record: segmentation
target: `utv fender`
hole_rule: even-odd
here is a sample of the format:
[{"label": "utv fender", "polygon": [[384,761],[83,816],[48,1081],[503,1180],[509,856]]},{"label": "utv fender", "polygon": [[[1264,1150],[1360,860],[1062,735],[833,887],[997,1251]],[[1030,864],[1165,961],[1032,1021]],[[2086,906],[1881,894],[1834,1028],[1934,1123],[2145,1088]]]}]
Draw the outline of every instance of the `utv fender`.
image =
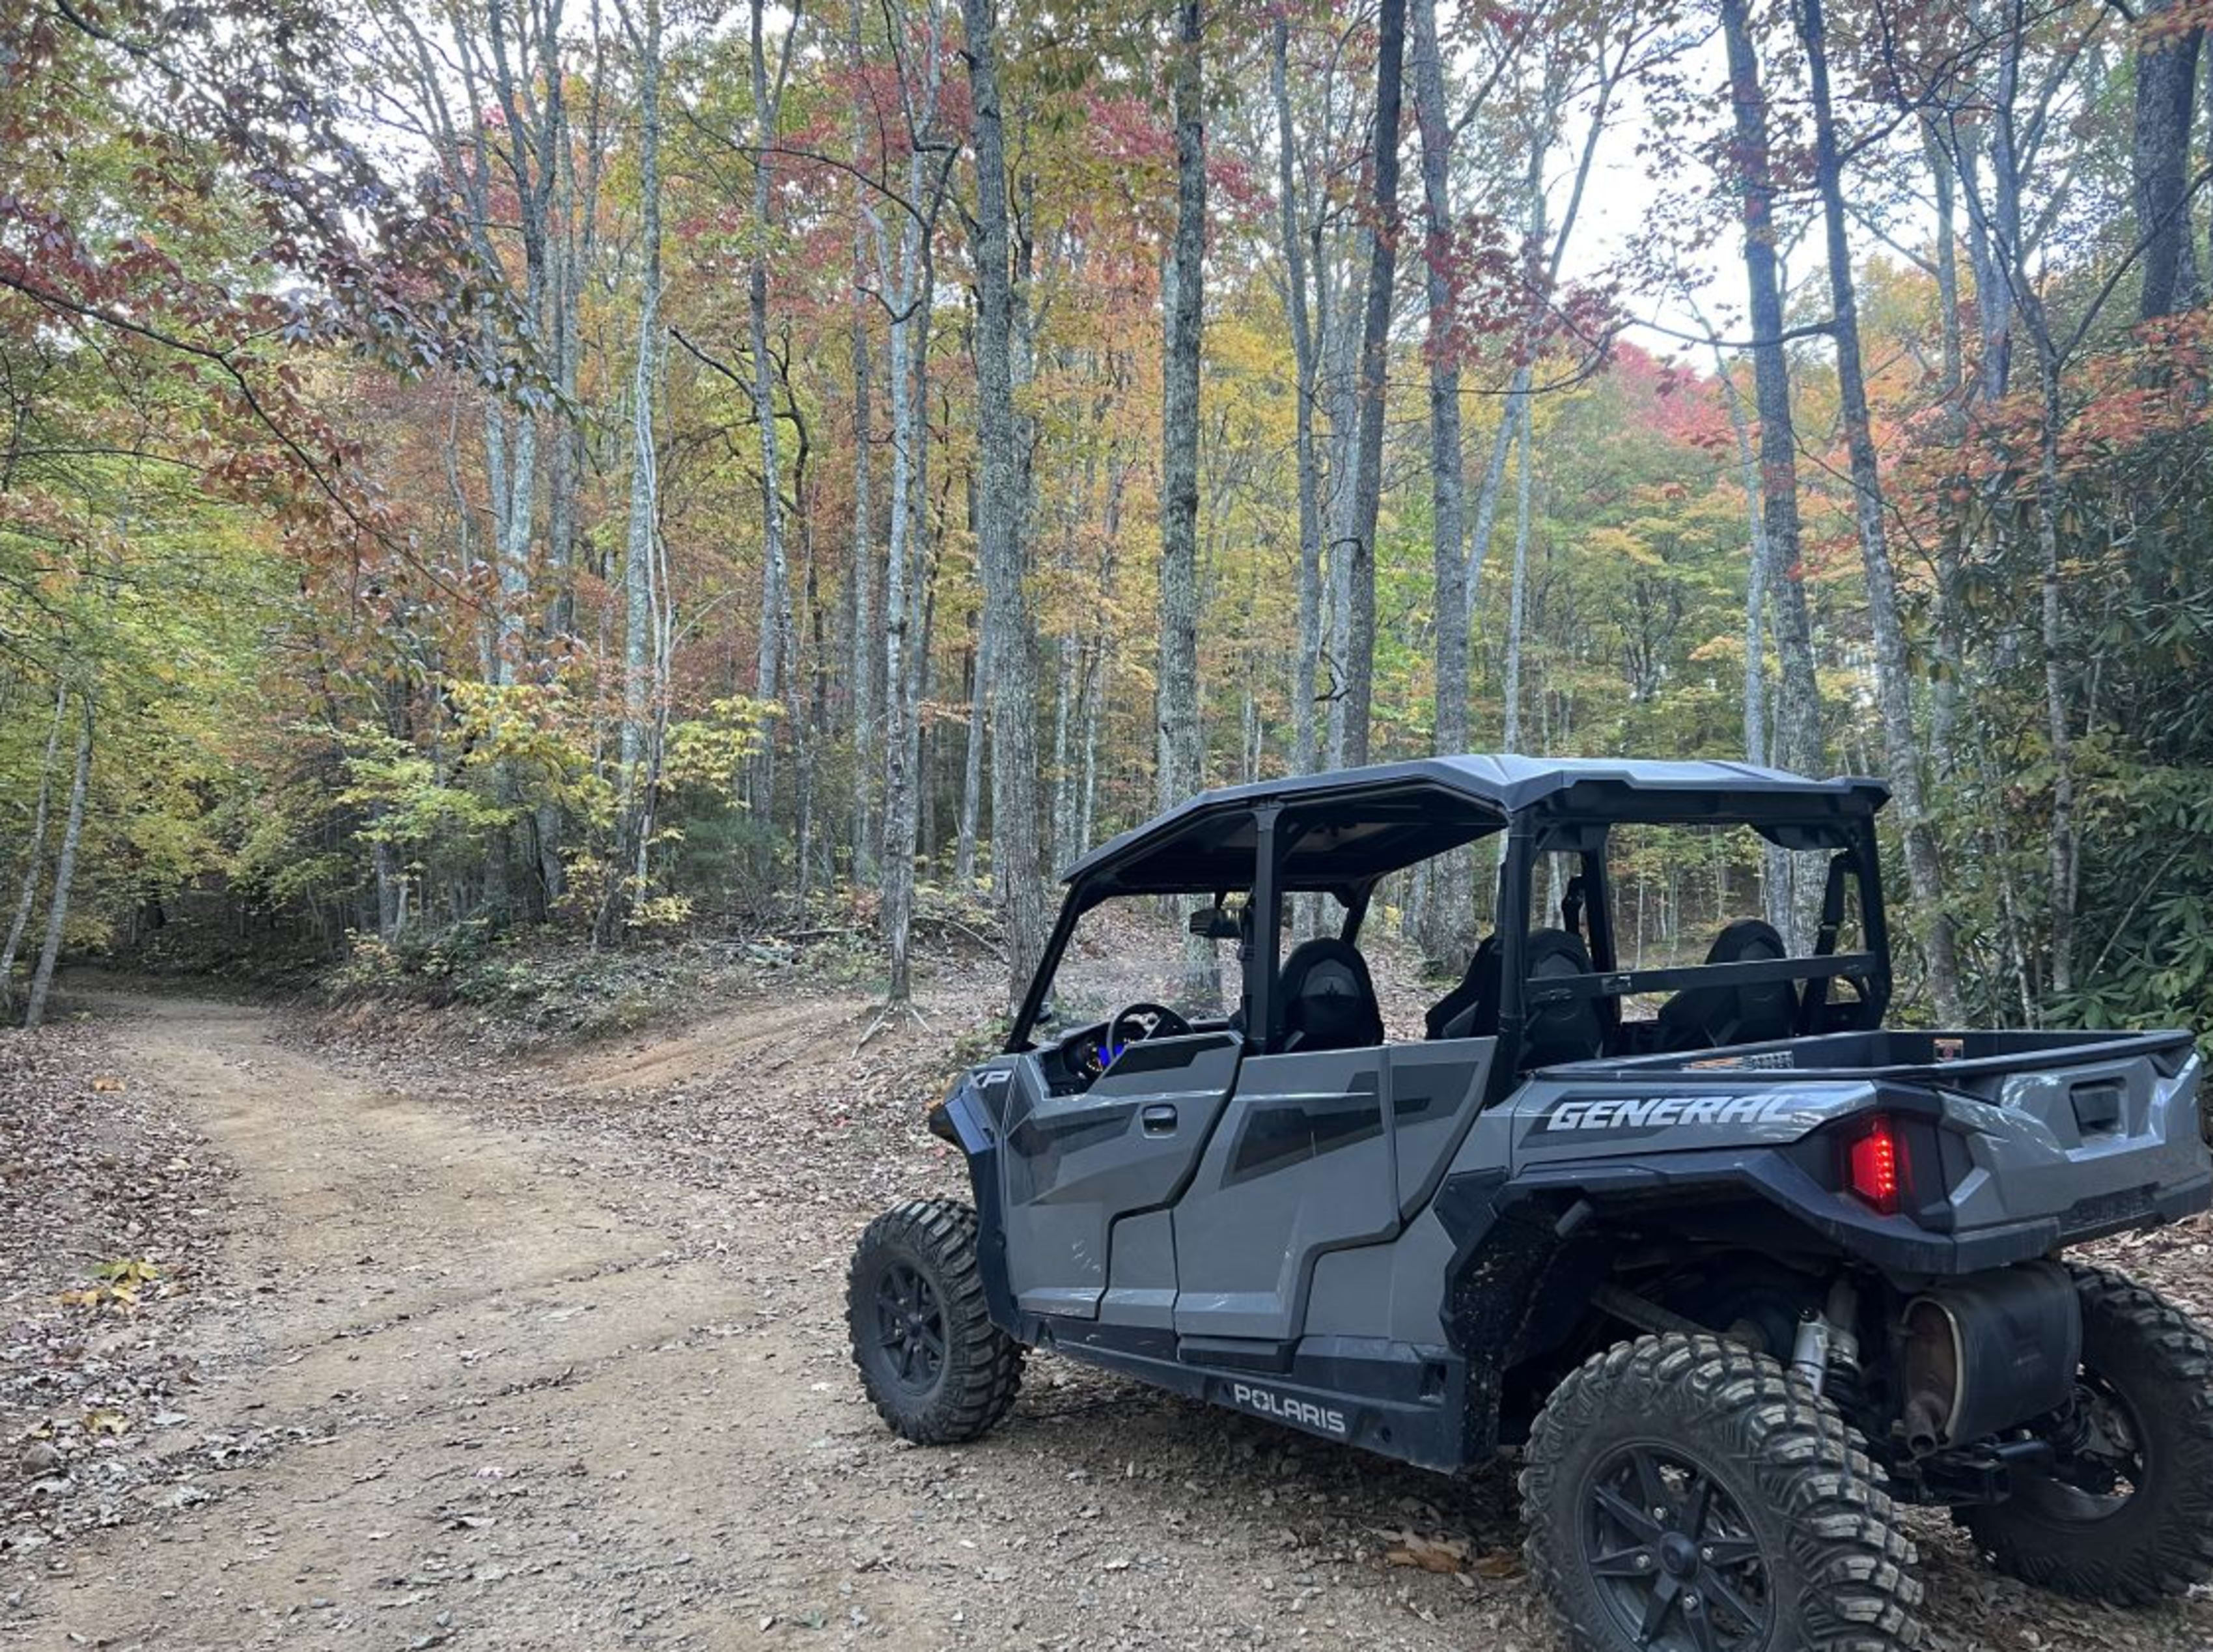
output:
[{"label": "utv fender", "polygon": [[1464,1364],[1461,1461],[1472,1465],[1490,1459],[1501,1442],[1501,1416],[1506,1375],[1522,1356],[1526,1335],[1543,1282],[1563,1251],[1564,1216],[1558,1199],[1527,1197],[1497,1168],[1449,1175],[1439,1188],[1433,1208],[1454,1244],[1439,1309],[1445,1341]]},{"label": "utv fender", "polygon": [[[926,1122],[930,1132],[960,1148],[966,1159],[978,1222],[977,1259],[989,1315],[994,1326],[1020,1341],[1027,1341],[1012,1291],[1006,1256],[1004,1214],[999,1159],[999,1132],[996,1116],[975,1072],[964,1075],[951,1092],[930,1110]],[[995,1076],[1002,1091],[1009,1080],[1004,1069],[985,1069],[982,1077]]]}]

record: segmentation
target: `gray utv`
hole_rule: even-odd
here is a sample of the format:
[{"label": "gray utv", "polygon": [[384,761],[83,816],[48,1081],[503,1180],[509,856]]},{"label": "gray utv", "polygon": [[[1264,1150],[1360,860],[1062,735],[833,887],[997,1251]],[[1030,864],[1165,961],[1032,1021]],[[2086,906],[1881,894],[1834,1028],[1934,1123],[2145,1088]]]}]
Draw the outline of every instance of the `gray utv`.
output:
[{"label": "gray utv", "polygon": [[[1519,1447],[1529,1570],[1580,1649],[1876,1648],[1914,1644],[1919,1588],[1899,1503],[1948,1506],[1990,1563],[2022,1579],[2107,1604],[2148,1604],[2213,1576],[2213,1344],[2183,1312],[2119,1273],[2059,1259],[2066,1247],[2204,1210],[2213,1191],[2191,1034],[1889,1029],[1892,982],[1875,823],[1886,788],[1718,763],[1560,761],[1469,755],[1211,791],[1094,851],[1069,871],[1066,902],[1003,1052],[963,1075],[929,1123],[966,1155],[975,1206],[924,1199],[879,1217],[861,1239],[848,1285],[853,1353],[869,1396],[893,1429],[927,1444],[972,1440],[1007,1411],[1031,1347],[1448,1473]],[[1498,869],[1497,924],[1413,1039],[1389,1038],[1358,940],[1381,879],[1452,856]],[[1610,881],[1628,837],[1649,827],[1743,838],[1713,863],[1717,897],[1753,906],[1761,859],[1803,875],[1805,933],[1795,948],[1758,918],[1728,923],[1698,965],[1638,967]],[[1110,1005],[1094,978],[1158,924],[1164,896],[1197,905],[1190,938],[1148,962],[1155,991]],[[1196,1012],[1217,941],[1234,947],[1227,1014]],[[1089,991],[1099,1017],[1063,1032],[1054,1018]],[[1321,913],[1325,933],[1286,948],[1286,930]],[[1086,919],[1121,908],[1102,940],[1079,940]]]}]

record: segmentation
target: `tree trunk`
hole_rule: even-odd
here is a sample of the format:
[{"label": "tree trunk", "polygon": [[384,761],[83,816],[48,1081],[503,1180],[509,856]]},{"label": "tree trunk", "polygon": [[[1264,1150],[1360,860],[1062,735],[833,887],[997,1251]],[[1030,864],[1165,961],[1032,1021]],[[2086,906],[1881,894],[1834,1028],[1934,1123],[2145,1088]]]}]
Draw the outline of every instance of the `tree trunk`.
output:
[{"label": "tree trunk", "polygon": [[748,311],[753,360],[752,387],[762,465],[763,554],[762,599],[757,652],[756,692],[765,699],[782,699],[792,619],[788,560],[782,503],[778,424],[773,399],[774,374],[769,354],[767,244],[772,226],[767,155],[775,143],[782,87],[771,85],[765,41],[765,0],[750,0],[750,69],[757,152],[753,170],[753,247],[748,271]]},{"label": "tree trunk", "polygon": [[2137,241],[2142,244],[2141,316],[2147,320],[2196,305],[2199,298],[2189,192],[2191,139],[2202,27],[2176,27],[2167,19],[2175,0],[2158,0],[2143,9],[2136,53],[2132,174]]},{"label": "tree trunk", "polygon": [[[853,382],[854,464],[852,558],[850,587],[852,621],[850,671],[853,759],[850,876],[857,887],[876,879],[875,786],[880,772],[876,747],[880,722],[876,703],[877,617],[875,602],[873,502],[873,351],[869,321],[871,282],[869,270],[865,186],[857,186],[857,212],[854,241],[851,369]],[[866,70],[862,30],[867,0],[851,0],[847,40],[848,69],[857,78]],[[865,154],[869,133],[866,113],[857,105],[853,129],[854,154]]]},{"label": "tree trunk", "polygon": [[[1326,587],[1327,607],[1326,655],[1331,668],[1326,766],[1334,769],[1346,765],[1348,661],[1351,652],[1351,574],[1356,515],[1356,458],[1361,418],[1358,385],[1360,332],[1354,325],[1350,292],[1333,293],[1334,282],[1321,255],[1323,242],[1317,234],[1314,266],[1320,361],[1326,375],[1330,426]],[[1372,262],[1375,236],[1364,221],[1354,237],[1353,279]]]},{"label": "tree trunk", "polygon": [[876,876],[875,785],[877,774],[876,741],[879,728],[875,668],[879,642],[874,578],[875,570],[871,498],[873,463],[872,397],[873,354],[865,314],[857,300],[852,345],[855,441],[852,554],[850,587],[851,600],[850,695],[854,775],[852,801],[850,874],[855,885],[866,885]]},{"label": "tree trunk", "polygon": [[[1953,149],[1959,161],[1962,198],[1969,216],[1968,245],[1978,308],[1979,395],[1986,404],[2002,400],[2009,387],[2015,271],[2021,264],[2021,180],[2012,114],[2017,95],[2024,33],[2016,3],[2011,26],[1999,28],[1978,15],[1973,20],[1978,28],[1995,30],[2000,37],[1997,82],[1986,95],[1978,91],[1968,125],[1960,127],[1956,109],[1948,116]],[[1984,107],[1996,113],[1987,122],[1990,182],[1987,205],[1980,181]]]},{"label": "tree trunk", "polygon": [[1887,533],[1881,479],[1867,399],[1835,119],[1829,87],[1823,0],[1799,0],[1799,24],[1807,57],[1815,129],[1816,176],[1823,204],[1838,381],[1874,644],[1878,704],[1886,761],[1898,809],[1916,921],[1924,948],[1930,992],[1937,1019],[1946,1027],[1963,1025],[1953,924],[1947,911],[1938,848],[1923,795],[1922,754],[1912,715],[1909,655]]},{"label": "tree trunk", "polygon": [[1765,524],[1762,515],[1759,468],[1754,454],[1750,418],[1717,344],[1715,350],[1716,366],[1731,424],[1746,504],[1750,551],[1745,609],[1742,724],[1746,761],[1760,765],[1767,761],[1764,619],[1767,566]]},{"label": "tree trunk", "polygon": [[2031,326],[2038,347],[2042,412],[2035,496],[2041,567],[2041,644],[2046,698],[2047,731],[2053,774],[2051,809],[2047,838],[2047,856],[2051,886],[2051,989],[2064,996],[2073,990],[2073,952],[2078,873],[2070,710],[2064,669],[2065,625],[2059,516],[2059,469],[2062,418],[2058,359],[2040,313]]},{"label": "tree trunk", "polygon": [[63,940],[83,822],[94,731],[94,704],[88,691],[82,698],[72,786],[49,899],[44,942],[30,984],[23,1026],[34,1029],[42,1023]]},{"label": "tree trunk", "polygon": [[[1933,119],[1923,113],[1921,122],[1923,155],[1930,174],[1936,218],[1936,271],[1940,312],[1941,361],[1939,393],[1945,410],[1944,428],[1948,439],[1956,451],[1967,435],[1955,213],[1957,180]],[[1939,785],[1951,779],[1956,763],[1954,747],[1964,649],[1959,616],[1958,589],[1967,513],[1957,510],[1936,539],[1932,620],[1939,669],[1931,687],[1930,753]],[[1956,463],[1964,474],[1963,453]]]},{"label": "tree trunk", "polygon": [[[911,995],[909,959],[918,814],[918,692],[909,658],[915,632],[910,563],[919,559],[913,545],[922,516],[915,497],[919,444],[926,438],[918,416],[915,359],[924,320],[911,313],[919,229],[910,222],[901,230],[902,288],[891,325],[889,388],[893,454],[883,640],[885,723],[884,832],[881,916],[889,960],[887,997],[892,1004],[905,1003]],[[918,156],[911,168],[918,179],[921,163]]]},{"label": "tree trunk", "polygon": [[[1777,759],[1783,768],[1817,775],[1825,765],[1809,612],[1803,584],[1795,457],[1776,237],[1775,200],[1765,101],[1752,40],[1747,0],[1721,0],[1720,12],[1726,41],[1736,143],[1733,152],[1740,175],[1761,462],[1761,484],[1768,565],[1767,583],[1781,673],[1775,717]],[[1812,942],[1811,889],[1787,891],[1793,951],[1805,951]]]},{"label": "tree trunk", "polygon": [[618,856],[610,872],[596,937],[601,944],[612,944],[642,889],[649,837],[644,823],[649,807],[651,753],[658,717],[661,629],[655,562],[658,507],[655,413],[661,357],[660,65],[661,20],[659,0],[644,0],[640,74],[639,157],[643,269],[632,391],[631,471],[624,572],[625,617],[624,715],[619,740],[621,780]]},{"label": "tree trunk", "polygon": [[1525,394],[1510,404],[1509,415],[1516,424],[1515,437],[1518,442],[1516,529],[1511,568],[1509,622],[1505,645],[1503,748],[1510,753],[1522,751],[1521,704],[1521,667],[1526,625],[1527,568],[1532,509],[1531,416],[1528,399]]},{"label": "tree trunk", "polygon": [[991,666],[981,637],[972,651],[970,708],[964,747],[964,763],[953,874],[954,884],[965,893],[974,882],[982,817],[984,755],[989,743]]},{"label": "tree trunk", "polygon": [[[1157,684],[1158,802],[1163,809],[1181,802],[1204,786],[1204,769],[1197,653],[1198,606],[1197,571],[1198,491],[1198,464],[1206,204],[1205,138],[1203,119],[1203,21],[1201,0],[1178,0],[1170,79],[1176,159],[1176,213],[1172,244],[1164,277],[1165,338],[1163,364],[1160,667]],[[1183,942],[1183,996],[1189,1003],[1206,1003],[1219,992],[1212,943],[1186,934]]]},{"label": "tree trunk", "polygon": [[[1458,296],[1451,270],[1453,222],[1449,186],[1452,134],[1436,19],[1436,0],[1412,0],[1415,106],[1420,137],[1425,233],[1424,277],[1429,308],[1428,337],[1435,647],[1433,751],[1442,756],[1468,750],[1468,625],[1460,373],[1454,326]],[[1424,905],[1423,949],[1432,960],[1451,963],[1466,956],[1475,942],[1471,858],[1466,851],[1453,851],[1432,867]]]},{"label": "tree trunk", "polygon": [[1344,762],[1354,767],[1369,762],[1375,648],[1375,534],[1380,507],[1391,309],[1399,223],[1398,205],[1399,149],[1406,0],[1381,0],[1376,103],[1371,148],[1376,231],[1368,280],[1362,337],[1359,430],[1350,566],[1349,650],[1345,662]]},{"label": "tree trunk", "polygon": [[1020,1001],[1042,954],[1046,930],[1046,896],[1039,836],[1034,653],[1025,586],[1025,550],[1019,534],[1022,513],[1021,460],[1017,454],[1012,386],[1013,290],[1009,259],[1009,206],[998,70],[997,0],[963,0],[977,189],[975,240],[978,295],[978,552],[985,583],[984,649],[990,666],[993,862],[1008,953],[1009,1005]]},{"label": "tree trunk", "polygon": [[1055,698],[1050,814],[1050,833],[1052,867],[1065,866],[1079,851],[1073,850],[1075,794],[1070,738],[1076,713],[1080,646],[1072,631],[1058,638],[1055,648],[1058,679]]},{"label": "tree trunk", "polygon": [[12,971],[34,911],[40,878],[54,769],[68,701],[66,683],[58,686],[54,710],[41,767],[31,829],[25,842],[25,858],[21,892],[3,948],[0,946],[0,1001],[12,997]]},{"label": "tree trunk", "polygon": [[1526,436],[1534,376],[1534,358],[1543,320],[1558,282],[1614,91],[1625,69],[1636,36],[1632,31],[1619,56],[1609,64],[1603,62],[1594,107],[1586,132],[1572,189],[1557,230],[1550,230],[1543,166],[1556,135],[1567,91],[1565,82],[1548,79],[1545,104],[1531,124],[1524,183],[1529,247],[1538,250],[1551,242],[1536,283],[1526,296],[1527,308],[1515,344],[1516,363],[1479,492],[1463,589],[1470,625],[1480,596],[1481,576],[1489,552],[1509,448],[1517,431]]},{"label": "tree trunk", "polygon": [[1166,326],[1163,388],[1160,666],[1158,676],[1159,803],[1164,809],[1186,800],[1201,783],[1197,663],[1198,594],[1197,589],[1198,449],[1206,197],[1199,0],[1178,0],[1176,39],[1170,76],[1174,115],[1177,192],[1175,224],[1164,283]]},{"label": "tree trunk", "polygon": [[1322,560],[1320,458],[1314,426],[1318,373],[1316,344],[1308,312],[1308,273],[1299,211],[1298,149],[1288,88],[1288,22],[1280,12],[1274,21],[1271,76],[1277,126],[1280,216],[1296,381],[1295,418],[1299,532],[1298,627],[1292,693],[1292,769],[1297,774],[1313,773],[1318,764],[1316,669],[1320,649],[1320,606]]},{"label": "tree trunk", "polygon": [[[895,267],[881,270],[891,315],[888,375],[893,458],[883,620],[884,797],[880,920],[888,957],[887,991],[890,1006],[907,1005],[911,997],[911,943],[919,805],[920,710],[925,639],[924,601],[927,581],[927,360],[930,314],[926,300],[934,284],[934,231],[948,176],[943,157],[932,157],[919,144],[910,152]],[[934,132],[941,88],[943,15],[934,6],[926,12],[926,37],[915,59],[924,82],[906,90],[911,119],[919,135]]]}]

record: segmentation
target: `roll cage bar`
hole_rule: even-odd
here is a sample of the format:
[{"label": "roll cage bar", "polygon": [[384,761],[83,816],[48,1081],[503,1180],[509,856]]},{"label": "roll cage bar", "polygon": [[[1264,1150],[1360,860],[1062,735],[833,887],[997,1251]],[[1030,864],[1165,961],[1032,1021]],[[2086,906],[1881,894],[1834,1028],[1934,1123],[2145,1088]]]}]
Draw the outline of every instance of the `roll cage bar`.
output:
[{"label": "roll cage bar", "polygon": [[[1127,843],[1141,852],[1161,836],[1157,821],[1084,858],[1070,874],[1068,893],[1003,1048],[1027,1051],[1046,994],[1081,917],[1113,896],[1249,893],[1252,918],[1241,953],[1247,1036],[1257,1053],[1279,1052],[1283,1036],[1278,993],[1284,894],[1331,893],[1344,910],[1340,937],[1356,942],[1376,885],[1389,873],[1505,832],[1496,927],[1502,948],[1498,1074],[1513,1075],[1532,1009],[1561,1000],[1593,999],[1609,1037],[1619,1027],[1621,999],[1635,993],[1803,982],[1795,1024],[1800,1035],[1820,1030],[1832,980],[1853,979],[1868,1025],[1878,1024],[1892,995],[1892,967],[1874,816],[1887,795],[1875,782],[1798,782],[1741,791],[1566,786],[1532,806],[1512,809],[1430,786],[1353,784],[1328,789],[1293,782],[1283,797],[1253,787],[1217,796],[1194,851],[1171,862],[1155,846],[1135,868],[1107,852]],[[1608,832],[1617,824],[1746,826],[1787,850],[1831,851],[1814,952],[1806,957],[1638,970],[1619,969],[1605,858]],[[1535,911],[1532,883],[1541,856],[1555,852],[1578,858],[1562,915],[1564,928],[1586,913],[1594,969],[1587,974],[1529,978],[1526,956]],[[1857,883],[1863,951],[1837,952],[1852,881]]]}]

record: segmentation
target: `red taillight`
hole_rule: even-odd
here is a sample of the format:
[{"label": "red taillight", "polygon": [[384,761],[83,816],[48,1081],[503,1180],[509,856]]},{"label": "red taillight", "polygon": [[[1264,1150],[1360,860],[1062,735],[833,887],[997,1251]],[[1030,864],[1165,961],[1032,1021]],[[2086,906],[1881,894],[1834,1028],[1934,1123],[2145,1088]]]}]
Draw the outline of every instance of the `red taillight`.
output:
[{"label": "red taillight", "polygon": [[1901,1149],[1889,1118],[1878,1114],[1849,1143],[1846,1162],[1848,1181],[1851,1191],[1882,1215],[1894,1214],[1899,1210],[1903,1170]]}]

